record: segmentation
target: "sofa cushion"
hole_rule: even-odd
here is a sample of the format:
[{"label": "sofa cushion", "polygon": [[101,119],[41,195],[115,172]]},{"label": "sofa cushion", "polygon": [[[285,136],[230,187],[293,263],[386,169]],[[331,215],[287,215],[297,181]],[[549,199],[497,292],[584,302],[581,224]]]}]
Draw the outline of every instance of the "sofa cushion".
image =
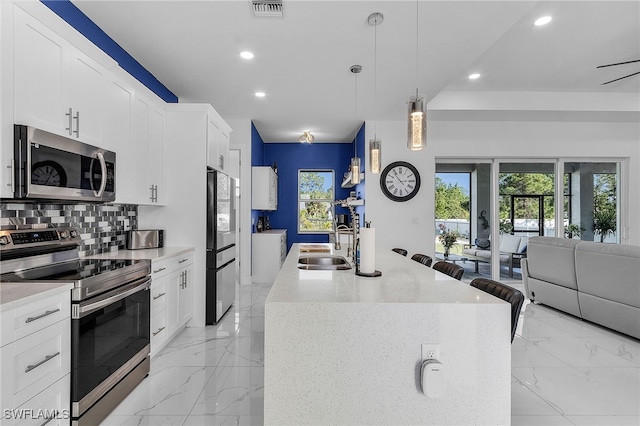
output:
[{"label": "sofa cushion", "polygon": [[577,289],[575,266],[575,246],[578,244],[579,240],[557,238],[549,237],[536,236],[529,238],[527,248],[528,256],[528,275],[533,278],[573,289]]},{"label": "sofa cushion", "polygon": [[522,237],[521,235],[517,253],[526,253],[528,241],[529,237],[523,236]]},{"label": "sofa cushion", "polygon": [[521,237],[509,234],[500,234],[500,252],[511,253],[518,253],[518,249],[520,245]]},{"label": "sofa cushion", "polygon": [[578,290],[584,293],[640,308],[640,247],[627,245],[599,243],[595,242],[581,241],[576,247],[575,254],[578,285]]}]

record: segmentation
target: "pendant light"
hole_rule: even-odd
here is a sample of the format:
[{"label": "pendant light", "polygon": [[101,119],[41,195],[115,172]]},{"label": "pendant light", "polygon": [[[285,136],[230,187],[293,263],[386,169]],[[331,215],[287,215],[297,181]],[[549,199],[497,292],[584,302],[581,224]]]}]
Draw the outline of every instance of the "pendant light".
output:
[{"label": "pendant light", "polygon": [[384,18],[382,13],[376,12],[369,15],[368,20],[369,25],[374,26],[374,138],[370,140],[369,145],[370,172],[376,174],[380,173],[381,161],[381,141],[377,137],[377,121],[376,117],[377,111],[377,26],[383,22]]},{"label": "pendant light", "polygon": [[419,19],[418,8],[419,0],[416,0],[416,94],[415,98],[410,98],[408,105],[408,129],[407,146],[411,151],[421,150],[426,147],[426,116],[424,98],[420,98],[418,94],[419,64],[419,40],[418,36],[419,24]]},{"label": "pendant light", "polygon": [[354,129],[354,156],[351,160],[350,168],[351,174],[351,181],[354,185],[360,183],[360,159],[357,155],[357,91],[357,76],[362,70],[362,65],[352,65],[350,71],[355,75],[355,87],[354,102],[355,106]]}]

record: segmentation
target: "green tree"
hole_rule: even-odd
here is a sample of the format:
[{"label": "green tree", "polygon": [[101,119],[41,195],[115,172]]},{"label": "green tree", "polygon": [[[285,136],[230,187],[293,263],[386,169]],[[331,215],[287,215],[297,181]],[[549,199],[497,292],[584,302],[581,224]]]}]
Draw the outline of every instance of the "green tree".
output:
[{"label": "green tree", "polygon": [[469,196],[461,187],[456,184],[447,184],[440,178],[436,176],[435,191],[435,213],[437,219],[469,219],[470,215],[470,201]]},{"label": "green tree", "polygon": [[[505,220],[510,219],[511,215],[510,195],[544,195],[544,219],[553,219],[555,214],[554,201],[554,178],[553,174],[536,173],[500,173],[499,181],[500,201],[500,219]],[[520,218],[534,218],[538,216],[538,207],[537,202],[521,202],[514,206],[515,209],[514,216]]]},{"label": "green tree", "polygon": [[333,199],[333,185],[331,184],[325,189],[325,183],[326,179],[331,179],[333,175],[331,172],[316,172],[306,171],[300,173],[299,192],[300,205],[299,208],[300,230],[305,231],[331,230],[333,226],[331,219],[331,205],[330,203]]},{"label": "green tree", "polygon": [[616,175],[608,173],[602,174],[594,174],[594,217],[593,228],[595,233],[600,236],[600,241],[603,242],[606,237],[615,233],[617,228],[617,214]]}]

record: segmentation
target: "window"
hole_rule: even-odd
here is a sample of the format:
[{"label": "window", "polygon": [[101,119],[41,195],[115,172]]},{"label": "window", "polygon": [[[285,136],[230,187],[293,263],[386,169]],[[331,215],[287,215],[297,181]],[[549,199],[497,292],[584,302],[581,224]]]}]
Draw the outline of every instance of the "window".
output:
[{"label": "window", "polygon": [[333,205],[331,204],[334,200],[334,174],[333,170],[299,170],[298,177],[298,233],[327,233],[333,231]]}]

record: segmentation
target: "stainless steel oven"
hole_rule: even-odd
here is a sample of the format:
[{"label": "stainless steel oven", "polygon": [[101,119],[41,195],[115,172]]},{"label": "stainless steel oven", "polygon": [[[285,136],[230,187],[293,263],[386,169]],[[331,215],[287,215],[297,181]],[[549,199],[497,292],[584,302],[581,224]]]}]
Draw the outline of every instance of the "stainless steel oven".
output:
[{"label": "stainless steel oven", "polygon": [[0,281],[32,285],[53,281],[74,283],[71,296],[71,405],[72,425],[98,425],[149,372],[150,334],[150,262],[137,260],[89,259],[78,258],[78,246],[81,240],[78,230],[70,227],[41,230],[16,230],[0,231],[1,266],[3,273],[0,277]]},{"label": "stainless steel oven", "polygon": [[14,195],[15,199],[54,200],[64,200],[94,202],[111,202],[115,200],[115,179],[116,153],[28,126],[14,125],[14,159],[15,163],[14,184]]}]

